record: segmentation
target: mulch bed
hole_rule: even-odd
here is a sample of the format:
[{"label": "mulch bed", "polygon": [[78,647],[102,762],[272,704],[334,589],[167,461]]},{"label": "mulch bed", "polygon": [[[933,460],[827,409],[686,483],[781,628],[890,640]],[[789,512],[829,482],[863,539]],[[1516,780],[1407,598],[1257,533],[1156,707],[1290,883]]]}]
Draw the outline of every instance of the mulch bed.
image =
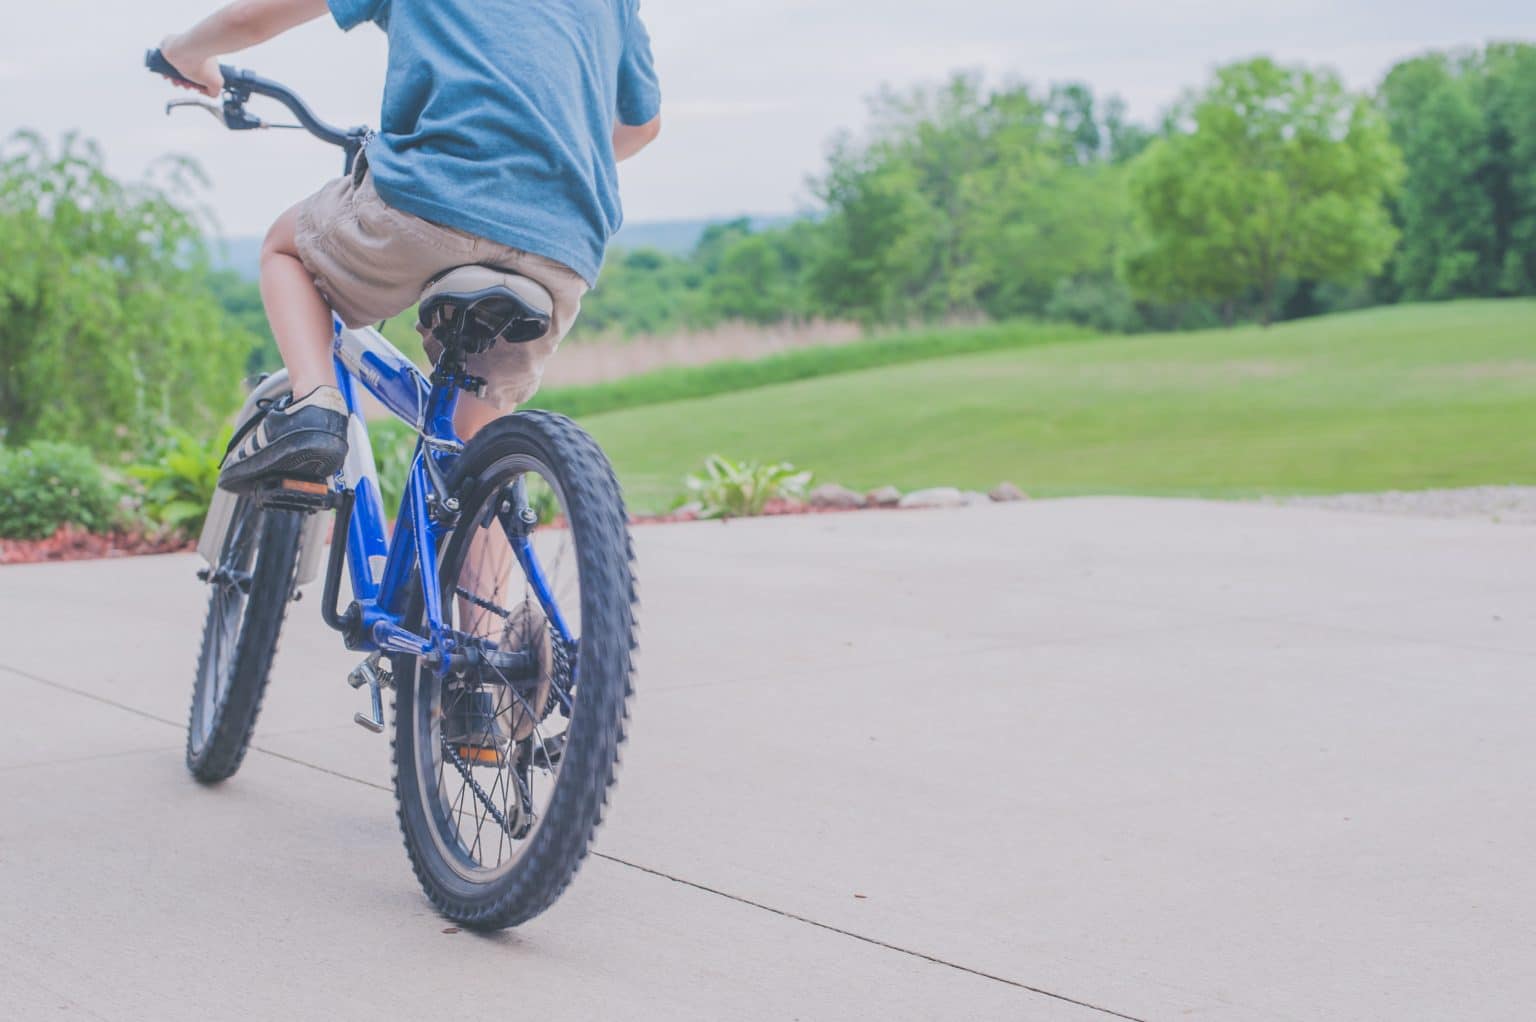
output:
[{"label": "mulch bed", "polygon": [[[0,539],[0,565],[41,563],[105,559],[184,552],[195,549],[195,540],[128,532],[94,534],[74,526],[63,526],[53,536],[40,540],[20,540]],[[877,509],[818,507],[796,501],[772,501],[764,510],[764,517],[792,515],[835,514]],[[632,525],[667,524],[698,521],[700,516],[690,510],[659,515],[632,516]]]},{"label": "mulch bed", "polygon": [[0,539],[0,565],[105,559],[186,551],[195,548],[195,542],[172,536],[155,536],[132,532],[117,532],[105,534],[95,534],[74,526],[65,525],[59,528],[52,536],[39,540],[22,540]]}]

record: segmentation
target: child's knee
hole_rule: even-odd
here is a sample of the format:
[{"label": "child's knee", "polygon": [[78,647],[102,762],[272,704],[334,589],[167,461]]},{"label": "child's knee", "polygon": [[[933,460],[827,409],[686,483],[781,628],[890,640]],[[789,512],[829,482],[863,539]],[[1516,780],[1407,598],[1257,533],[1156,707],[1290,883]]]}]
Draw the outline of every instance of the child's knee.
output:
[{"label": "child's knee", "polygon": [[297,207],[289,210],[279,217],[265,235],[260,251],[260,261],[264,264],[270,259],[277,257],[298,258],[296,239],[296,231]]}]

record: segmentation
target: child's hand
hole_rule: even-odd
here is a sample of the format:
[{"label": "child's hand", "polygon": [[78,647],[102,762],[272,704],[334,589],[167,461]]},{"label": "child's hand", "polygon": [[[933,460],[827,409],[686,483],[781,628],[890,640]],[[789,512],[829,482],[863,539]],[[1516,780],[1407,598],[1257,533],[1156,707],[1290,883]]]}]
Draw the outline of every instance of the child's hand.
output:
[{"label": "child's hand", "polygon": [[196,84],[189,84],[170,79],[177,87],[190,89],[216,99],[224,87],[223,77],[216,57],[198,57],[179,49],[180,37],[172,35],[163,41],[160,48],[165,59],[183,75]]}]

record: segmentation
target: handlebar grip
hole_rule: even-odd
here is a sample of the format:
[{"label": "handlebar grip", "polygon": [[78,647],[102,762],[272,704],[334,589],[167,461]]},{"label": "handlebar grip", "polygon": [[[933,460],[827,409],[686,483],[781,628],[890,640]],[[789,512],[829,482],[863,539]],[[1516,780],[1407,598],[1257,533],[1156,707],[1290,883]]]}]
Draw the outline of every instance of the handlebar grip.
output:
[{"label": "handlebar grip", "polygon": [[[159,48],[147,51],[145,58],[145,65],[152,72],[182,83],[203,87],[203,83],[196,82],[184,75],[167,60]],[[225,85],[242,84],[252,77],[250,73],[231,65],[221,64],[220,71]]]},{"label": "handlebar grip", "polygon": [[145,66],[152,72],[182,83],[197,86],[201,85],[185,76],[166,59],[159,48],[148,50],[145,57]]}]

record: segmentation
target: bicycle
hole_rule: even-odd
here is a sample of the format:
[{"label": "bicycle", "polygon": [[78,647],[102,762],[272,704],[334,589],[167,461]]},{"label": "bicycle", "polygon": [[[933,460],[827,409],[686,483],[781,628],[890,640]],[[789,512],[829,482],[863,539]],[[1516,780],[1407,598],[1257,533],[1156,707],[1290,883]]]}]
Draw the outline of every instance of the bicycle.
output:
[{"label": "bicycle", "polygon": [[[481,272],[472,291],[437,290],[420,313],[445,349],[429,378],[373,328],[352,330],[335,320],[336,378],[349,410],[349,451],[343,470],[326,483],[292,478],[250,495],[218,490],[199,541],[210,598],[189,717],[186,763],[194,778],[212,785],[235,775],[249,746],[288,605],[318,574],[328,511],[335,511],[334,537],[325,566],[322,617],[363,660],[347,680],[370,693],[370,710],[354,719],[374,733],[384,732],[383,691],[394,691],[393,780],[399,822],[415,874],[428,898],[450,921],[481,930],[516,926],[547,910],[567,887],[587,852],[612,786],[632,693],[636,594],[627,513],[612,467],[596,442],[570,419],[547,412],[522,412],[497,420],[465,443],[452,423],[459,394],[481,384],[465,371],[465,358],[499,336],[542,333],[540,312],[507,287],[486,286]],[[206,108],[232,131],[295,126],[343,150],[348,174],[371,134],[366,128],[339,129],[321,121],[291,89],[246,71],[224,66],[222,102],[181,98],[166,106]],[[376,467],[360,405],[359,386],[419,434],[392,534],[387,532]],[[285,371],[260,379],[237,417],[234,445],[288,389]],[[298,125],[270,125],[245,108],[253,95],[273,99],[293,113]],[[145,56],[150,71],[181,78],[156,49]],[[343,571],[355,596],[344,610],[338,608]]]}]

